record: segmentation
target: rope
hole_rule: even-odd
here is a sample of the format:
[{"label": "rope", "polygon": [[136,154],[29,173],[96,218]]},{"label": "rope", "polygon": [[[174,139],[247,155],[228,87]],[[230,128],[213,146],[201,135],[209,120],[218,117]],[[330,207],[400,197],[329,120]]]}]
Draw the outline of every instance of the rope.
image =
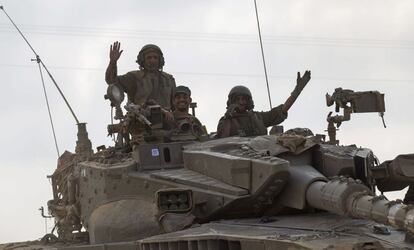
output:
[{"label": "rope", "polygon": [[257,6],[256,0],[254,0],[256,17],[258,30],[260,44],[262,57],[263,64],[265,76],[267,89],[268,97],[269,101],[270,109],[272,109],[272,105],[271,101],[269,85],[267,71],[265,60],[264,51],[263,46],[261,33],[259,20]]}]

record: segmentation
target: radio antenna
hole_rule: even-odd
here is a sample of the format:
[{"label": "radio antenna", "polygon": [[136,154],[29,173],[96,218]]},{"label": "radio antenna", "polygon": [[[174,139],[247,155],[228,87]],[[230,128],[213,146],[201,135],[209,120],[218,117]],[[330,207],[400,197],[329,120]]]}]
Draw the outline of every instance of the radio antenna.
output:
[{"label": "radio antenna", "polygon": [[48,110],[49,118],[51,125],[53,136],[58,157],[60,156],[57,140],[51,113],[46,90],[43,76],[41,68],[42,66],[47,73],[57,89],[70,111],[74,118],[76,122],[76,124],[79,124],[79,121],[76,116],[74,112],[63,93],[57,83],[48,69],[32,46],[27,39],[4,9],[4,7],[0,5],[0,8],[5,14],[16,29],[30,48],[34,54],[36,58],[37,59],[32,59],[32,61],[36,61],[38,64],[45,97],[47,109]]},{"label": "radio antenna", "polygon": [[258,13],[256,0],[254,0],[255,10],[257,23],[259,38],[261,50],[263,64],[265,76],[266,83],[268,96],[269,101],[270,109],[272,109],[271,97],[270,92],[268,78],[266,64],[265,59],[263,46],[261,33],[259,19]]},{"label": "radio antenna", "polygon": [[13,25],[14,26],[25,41],[35,55],[36,56],[36,60],[45,70],[54,84],[58,91],[62,97],[73,116],[76,122],[76,124],[79,124],[79,121],[63,93],[55,80],[46,66],[40,58],[40,57],[36,52],[24,35],[20,30],[18,27],[4,9],[3,5],[2,7],[1,5],[0,8],[5,14]]}]

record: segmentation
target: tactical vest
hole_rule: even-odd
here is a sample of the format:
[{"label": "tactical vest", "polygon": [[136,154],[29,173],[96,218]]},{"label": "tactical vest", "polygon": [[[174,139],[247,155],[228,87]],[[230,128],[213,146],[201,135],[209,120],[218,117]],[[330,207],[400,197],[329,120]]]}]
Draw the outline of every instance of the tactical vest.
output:
[{"label": "tactical vest", "polygon": [[128,98],[136,104],[141,105],[145,104],[149,99],[153,99],[164,108],[170,110],[172,106],[172,96],[175,86],[175,81],[172,75],[168,74],[164,72],[160,72],[154,75],[146,74],[146,72],[141,70],[132,72],[135,78],[135,91],[128,93]]},{"label": "tactical vest", "polygon": [[231,129],[230,134],[231,136],[235,135],[242,136],[249,136],[266,135],[267,133],[267,129],[263,122],[262,118],[257,112],[249,111],[245,114],[239,114],[230,118],[231,120]]}]

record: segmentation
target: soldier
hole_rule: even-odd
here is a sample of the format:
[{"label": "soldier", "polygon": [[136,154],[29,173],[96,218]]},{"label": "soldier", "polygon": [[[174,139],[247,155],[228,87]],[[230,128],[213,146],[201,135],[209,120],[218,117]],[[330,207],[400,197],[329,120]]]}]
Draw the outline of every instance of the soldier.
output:
[{"label": "soldier", "polygon": [[138,105],[152,104],[158,104],[169,112],[172,107],[172,94],[175,87],[175,81],[172,75],[169,74],[162,71],[165,62],[162,51],[158,46],[151,44],[146,45],[140,50],[136,61],[139,66],[139,70],[131,71],[123,75],[117,75],[117,62],[124,50],[120,50],[120,42],[115,42],[110,47],[110,61],[105,74],[105,79],[108,84],[118,84],[127,93],[128,99],[131,102]]},{"label": "soldier", "polygon": [[207,134],[204,127],[198,119],[194,116],[189,113],[189,107],[191,102],[192,102],[190,89],[188,87],[180,85],[175,88],[173,99],[173,103],[174,109],[173,114],[174,120],[173,122],[169,122],[168,126],[179,133],[188,133],[192,134],[198,138]]},{"label": "soldier", "polygon": [[282,104],[274,108],[267,112],[253,112],[254,104],[250,90],[244,86],[236,86],[232,88],[228,96],[227,107],[227,111],[224,116],[220,119],[217,129],[217,136],[220,138],[238,135],[239,136],[254,136],[267,134],[267,127],[279,124],[287,118],[288,111],[295,101],[303,89],[309,81],[311,77],[310,71],[306,71],[302,78],[298,72],[297,77],[297,84],[294,90],[284,104]]}]

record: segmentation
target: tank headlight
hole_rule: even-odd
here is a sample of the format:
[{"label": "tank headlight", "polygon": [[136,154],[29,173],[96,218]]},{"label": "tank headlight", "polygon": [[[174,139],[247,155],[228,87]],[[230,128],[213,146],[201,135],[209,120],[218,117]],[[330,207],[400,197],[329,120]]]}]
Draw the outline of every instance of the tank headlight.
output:
[{"label": "tank headlight", "polygon": [[110,84],[107,89],[107,93],[104,97],[106,98],[104,99],[109,99],[113,105],[120,105],[124,99],[124,93],[122,88],[117,84]]},{"label": "tank headlight", "polygon": [[179,190],[173,189],[175,190],[162,190],[158,191],[156,195],[157,205],[159,209],[163,212],[175,212],[177,213],[190,211],[192,208],[192,191],[190,190]]}]

